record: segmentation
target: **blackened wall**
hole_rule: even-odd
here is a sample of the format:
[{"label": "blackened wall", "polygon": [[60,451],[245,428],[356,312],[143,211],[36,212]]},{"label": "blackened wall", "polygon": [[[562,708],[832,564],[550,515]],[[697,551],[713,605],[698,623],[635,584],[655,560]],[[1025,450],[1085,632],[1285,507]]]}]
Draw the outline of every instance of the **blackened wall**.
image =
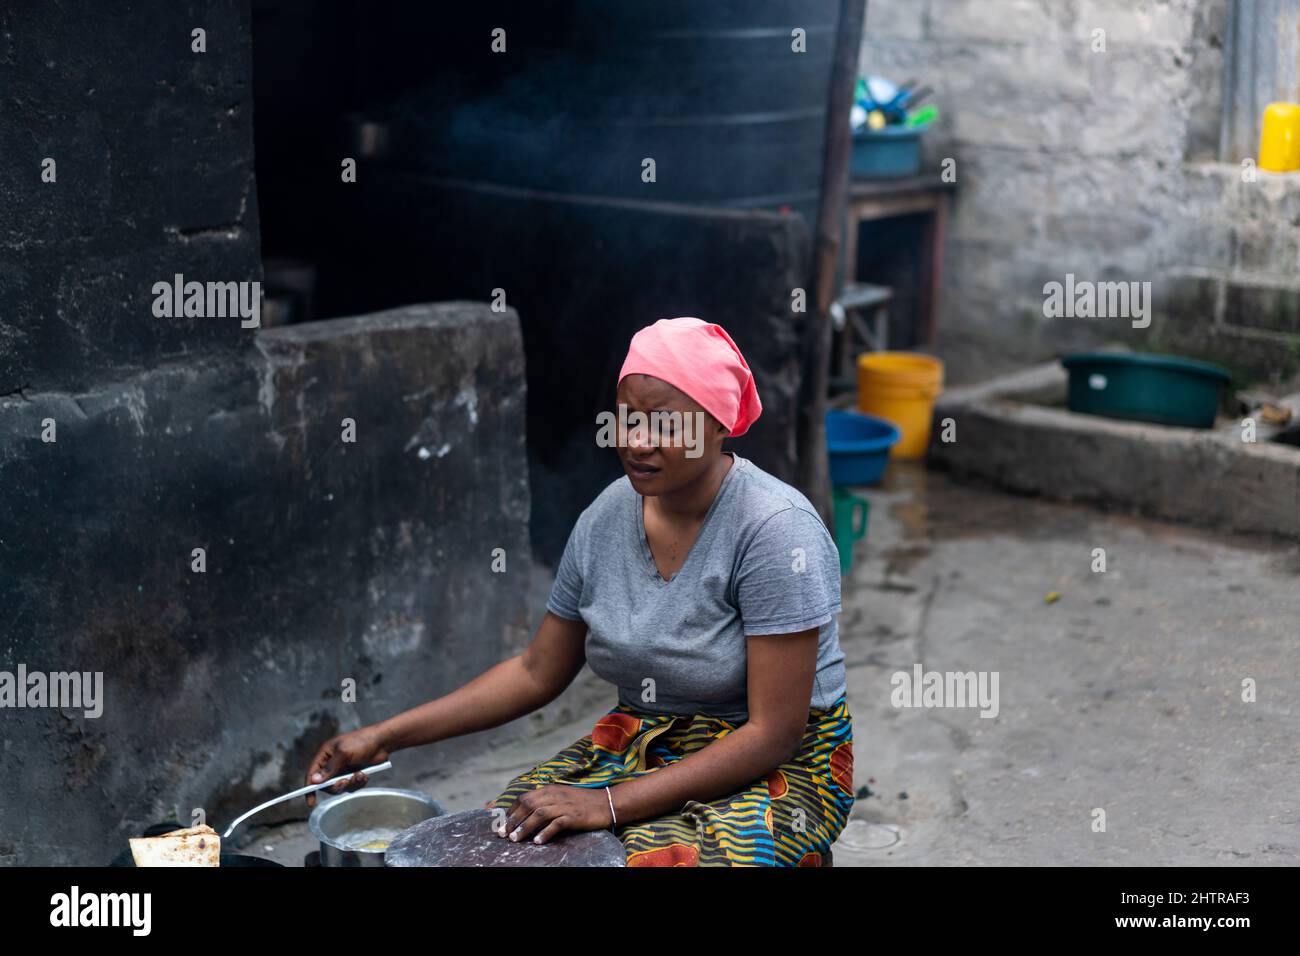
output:
[{"label": "blackened wall", "polygon": [[[178,273],[197,280],[260,280],[257,202],[253,171],[250,17],[246,0],[216,0],[206,3],[75,4],[15,3],[0,9],[0,322],[0,392],[83,388],[170,359],[235,352],[248,347],[252,336],[235,323],[202,319],[152,319],[152,284]],[[192,30],[205,29],[207,53],[192,52]],[[42,182],[42,160],[54,159],[55,182]]]},{"label": "blackened wall", "polygon": [[[230,360],[167,364],[82,393],[37,392],[0,399],[0,606],[6,610],[0,670],[102,672],[103,714],[90,718],[77,708],[0,709],[0,766],[9,782],[0,792],[0,864],[106,863],[148,824],[201,809],[219,826],[271,795],[299,787],[311,756],[327,735],[375,721],[451,690],[503,658],[527,629],[528,498],[523,459],[523,360],[517,318],[473,303],[451,303],[263,331],[250,352]],[[423,751],[400,754],[391,782],[408,785],[433,756]],[[37,437],[46,418],[58,421],[58,441],[47,445]],[[304,815],[301,803],[279,807],[259,821]],[[466,750],[461,742],[438,750],[442,761]],[[491,567],[498,547],[505,556],[504,574]],[[353,701],[344,700],[344,679],[356,682]],[[204,548],[203,570],[196,570],[194,548]],[[355,442],[344,439],[348,420],[355,425]]]},{"label": "blackened wall", "polygon": [[[529,627],[523,355],[517,315],[472,303],[450,303],[279,329],[242,329],[237,318],[155,318],[152,285],[181,272],[190,281],[253,281],[260,275],[251,132],[250,19],[246,3],[17,4],[0,11],[0,526],[0,671],[103,673],[103,714],[74,707],[0,708],[0,864],[105,864],[149,824],[202,810],[217,828],[265,798],[300,786],[309,759],[324,739],[452,690],[516,648]],[[403,752],[386,782],[410,786],[434,754]],[[443,766],[475,744],[462,739],[437,749]],[[192,28],[207,30],[207,54],[190,52]],[[56,159],[56,182],[41,183],[41,159]],[[304,816],[301,801],[262,817]],[[344,680],[355,681],[355,702],[344,701]],[[492,569],[495,550],[505,555],[505,571]]]}]

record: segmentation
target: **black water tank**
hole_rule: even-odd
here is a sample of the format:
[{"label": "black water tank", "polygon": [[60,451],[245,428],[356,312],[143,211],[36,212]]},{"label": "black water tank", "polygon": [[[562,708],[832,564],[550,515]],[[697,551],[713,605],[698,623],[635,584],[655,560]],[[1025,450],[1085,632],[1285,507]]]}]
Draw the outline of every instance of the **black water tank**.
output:
[{"label": "black water tank", "polygon": [[[401,162],[441,176],[568,193],[727,206],[772,208],[787,205],[808,213],[814,208],[820,181],[827,98],[838,11],[836,0],[666,0],[632,3],[603,0],[569,0],[544,6],[545,16],[523,21],[507,16],[479,20],[469,33],[470,51],[425,63],[424,80],[401,92],[388,104]],[[488,24],[496,21],[505,30],[506,54],[490,53]],[[655,160],[655,183],[643,182],[643,160]],[[795,52],[795,30],[801,30],[806,52]]]}]

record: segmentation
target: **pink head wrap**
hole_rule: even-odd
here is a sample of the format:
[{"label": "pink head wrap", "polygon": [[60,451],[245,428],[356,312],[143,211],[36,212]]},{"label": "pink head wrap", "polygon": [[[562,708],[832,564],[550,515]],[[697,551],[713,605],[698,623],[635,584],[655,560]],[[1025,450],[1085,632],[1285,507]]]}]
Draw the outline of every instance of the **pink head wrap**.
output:
[{"label": "pink head wrap", "polygon": [[644,374],[660,379],[685,393],[728,429],[729,437],[737,437],[744,434],[761,413],[762,408],[750,370],[743,356],[726,331],[719,326],[693,317],[660,320],[638,331],[632,338],[618,381],[631,374]]}]

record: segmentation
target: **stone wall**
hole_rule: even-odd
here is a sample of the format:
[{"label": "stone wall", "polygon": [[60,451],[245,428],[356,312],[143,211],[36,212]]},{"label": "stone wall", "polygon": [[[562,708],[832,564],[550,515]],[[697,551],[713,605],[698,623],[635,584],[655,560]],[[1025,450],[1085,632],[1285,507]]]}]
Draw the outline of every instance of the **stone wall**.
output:
[{"label": "stone wall", "polygon": [[[1230,367],[1241,382],[1287,380],[1300,366],[1300,176],[1259,173],[1256,183],[1243,182],[1241,166],[1214,161],[1220,112],[1225,0],[869,0],[861,70],[900,80],[915,78],[935,88],[942,121],[926,136],[925,169],[937,173],[944,158],[956,159],[958,192],[947,252],[940,346],[957,378],[976,379],[1015,363],[1108,341],[1206,358]],[[1043,286],[1071,274],[1080,280],[1150,282],[1155,304],[1151,326],[1136,330],[1126,319],[1045,319]]]}]

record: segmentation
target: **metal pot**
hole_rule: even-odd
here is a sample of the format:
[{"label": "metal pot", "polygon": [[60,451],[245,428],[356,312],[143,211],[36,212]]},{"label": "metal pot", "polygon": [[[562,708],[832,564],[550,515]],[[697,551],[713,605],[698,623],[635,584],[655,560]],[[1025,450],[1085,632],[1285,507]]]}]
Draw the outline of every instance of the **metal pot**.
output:
[{"label": "metal pot", "polygon": [[419,791],[389,788],[368,787],[361,790],[336,796],[319,803],[309,817],[309,829],[320,843],[320,864],[326,867],[383,867],[385,863],[385,847],[364,847],[365,842],[386,842],[400,832],[424,820],[445,814],[444,808],[433,798]]}]

